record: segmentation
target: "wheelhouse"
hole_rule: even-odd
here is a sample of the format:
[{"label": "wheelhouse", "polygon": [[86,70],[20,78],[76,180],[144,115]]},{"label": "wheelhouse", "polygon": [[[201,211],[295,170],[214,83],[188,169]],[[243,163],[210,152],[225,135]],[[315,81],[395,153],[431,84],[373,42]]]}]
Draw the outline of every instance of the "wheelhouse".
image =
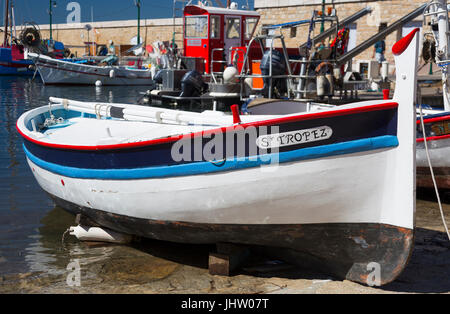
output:
[{"label": "wheelhouse", "polygon": [[252,11],[194,5],[185,6],[184,13],[184,56],[191,58],[199,58],[204,64],[204,72],[208,73],[220,71],[224,65],[231,63],[230,57],[233,52],[244,55],[244,51],[239,52],[239,47],[244,47],[248,44],[254,33],[260,18],[259,13]]}]

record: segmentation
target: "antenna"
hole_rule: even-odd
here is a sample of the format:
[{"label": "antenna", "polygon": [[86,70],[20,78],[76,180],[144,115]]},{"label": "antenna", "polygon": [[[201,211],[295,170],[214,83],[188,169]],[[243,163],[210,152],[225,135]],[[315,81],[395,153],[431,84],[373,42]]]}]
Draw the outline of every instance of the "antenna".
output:
[{"label": "antenna", "polygon": [[87,44],[88,42],[88,48],[89,52],[88,55],[91,55],[91,43],[89,37],[89,33],[92,28],[93,27],[89,24],[87,24],[83,27],[87,30],[88,34],[88,39]]}]

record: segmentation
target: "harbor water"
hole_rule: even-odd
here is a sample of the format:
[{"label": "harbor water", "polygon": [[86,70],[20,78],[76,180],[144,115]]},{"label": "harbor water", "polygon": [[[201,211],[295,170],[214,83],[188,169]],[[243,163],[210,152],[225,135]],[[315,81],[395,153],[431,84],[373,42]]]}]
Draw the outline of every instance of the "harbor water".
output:
[{"label": "harbor water", "polygon": [[[12,77],[0,77],[0,142],[3,148],[0,152],[0,293],[54,293],[90,292],[197,293],[351,293],[420,292],[450,293],[450,246],[443,231],[438,208],[432,192],[420,190],[417,201],[417,224],[415,249],[409,265],[397,281],[381,288],[368,287],[346,281],[340,281],[323,274],[318,274],[261,256],[254,256],[232,277],[210,276],[207,269],[208,253],[214,248],[204,245],[199,246],[168,243],[159,241],[143,240],[127,246],[106,244],[81,243],[66,234],[63,242],[63,235],[69,226],[74,225],[74,217],[55,205],[38,185],[28,167],[22,148],[22,140],[16,130],[16,121],[23,112],[47,104],[50,96],[87,101],[134,103],[148,87],[44,86],[39,79]],[[81,285],[69,285],[67,279],[72,270],[71,266],[74,262],[81,268]],[[450,211],[449,198],[444,195],[444,209],[449,224]]]}]

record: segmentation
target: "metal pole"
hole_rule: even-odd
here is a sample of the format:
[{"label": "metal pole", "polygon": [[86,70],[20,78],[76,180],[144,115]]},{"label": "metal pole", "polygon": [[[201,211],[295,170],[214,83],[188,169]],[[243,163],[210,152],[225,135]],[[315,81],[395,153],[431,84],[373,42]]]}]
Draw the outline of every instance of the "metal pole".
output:
[{"label": "metal pole", "polygon": [[8,29],[9,20],[8,22],[9,8],[9,0],[6,0],[5,5],[5,26],[4,37],[4,41],[3,46],[6,47],[8,46],[8,39],[7,35]]},{"label": "metal pole", "polygon": [[282,44],[283,52],[288,71],[289,78],[286,80],[288,87],[288,98],[290,98],[290,94],[292,86],[293,86],[292,77],[292,73],[290,64],[286,47],[284,40],[284,36],[282,35],[280,38]]},{"label": "metal pole", "polygon": [[273,74],[272,68],[272,64],[273,46],[274,38],[272,37],[270,48],[270,56],[269,61],[270,59],[269,76],[269,81],[270,79],[269,87],[269,91],[268,98],[271,99],[272,97],[272,89],[273,83],[272,72]]},{"label": "metal pole", "polygon": [[176,4],[176,0],[174,0],[173,3],[173,26],[172,47],[175,47],[175,40],[176,32],[175,34],[176,28],[175,30],[176,15],[175,17],[176,13],[175,8]]},{"label": "metal pole", "polygon": [[[449,60],[449,44],[448,40],[449,32],[449,24],[448,13],[447,0],[439,0],[440,7],[436,8],[439,13],[437,14],[438,24],[438,33],[439,39],[438,52],[441,56],[442,59],[439,61],[445,61]],[[449,86],[448,77],[449,72],[448,69],[448,64],[442,67],[443,96],[444,94],[444,109],[449,112],[450,108],[450,102],[448,92],[448,84]]]},{"label": "metal pole", "polygon": [[360,44],[340,57],[337,61],[337,65],[343,64],[371,46],[381,39],[384,38],[403,25],[412,20],[423,13],[425,8],[428,4],[423,4],[423,5],[406,15],[389,26],[382,31],[376,34]]},{"label": "metal pole", "polygon": [[138,46],[140,43],[140,10],[141,4],[140,0],[137,0],[136,4],[138,9],[138,24],[137,41]]},{"label": "metal pole", "polygon": [[11,2],[11,13],[12,23],[12,27],[11,34],[14,30],[14,37],[18,38],[17,37],[17,36],[15,20],[14,7],[13,2]]},{"label": "metal pole", "polygon": [[325,8],[325,0],[322,0],[322,19],[321,24],[320,33],[323,33],[325,29],[324,28],[324,24]]},{"label": "metal pole", "polygon": [[49,27],[50,25],[49,33],[49,37],[51,41],[52,39],[52,2],[54,1],[50,0],[49,3]]}]

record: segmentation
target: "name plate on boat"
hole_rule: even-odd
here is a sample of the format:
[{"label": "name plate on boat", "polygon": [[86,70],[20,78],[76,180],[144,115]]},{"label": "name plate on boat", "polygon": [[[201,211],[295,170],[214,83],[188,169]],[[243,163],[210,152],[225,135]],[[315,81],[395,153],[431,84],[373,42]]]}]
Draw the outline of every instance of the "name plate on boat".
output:
[{"label": "name plate on boat", "polygon": [[191,39],[187,40],[187,46],[201,46],[201,40],[197,39]]},{"label": "name plate on boat", "polygon": [[446,135],[450,134],[450,123],[447,121],[442,121],[444,122],[433,123],[431,127],[432,132],[436,133],[435,134],[435,136],[439,136]]},{"label": "name plate on boat", "polygon": [[257,146],[262,149],[266,149],[287,146],[300,144],[324,140],[328,139],[333,135],[333,131],[330,127],[326,126],[321,126],[321,127],[299,130],[281,133],[272,134],[264,135],[259,136],[256,141]]}]

